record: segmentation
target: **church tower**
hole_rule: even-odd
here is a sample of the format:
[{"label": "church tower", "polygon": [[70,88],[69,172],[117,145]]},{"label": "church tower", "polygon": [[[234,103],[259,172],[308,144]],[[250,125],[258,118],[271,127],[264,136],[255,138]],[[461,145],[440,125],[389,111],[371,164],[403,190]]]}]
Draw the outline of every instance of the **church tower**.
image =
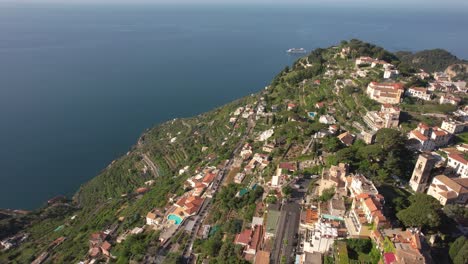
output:
[{"label": "church tower", "polygon": [[429,182],[430,173],[435,164],[436,160],[430,153],[423,153],[419,155],[419,156],[414,169],[409,183],[411,188],[416,192],[424,192]]}]

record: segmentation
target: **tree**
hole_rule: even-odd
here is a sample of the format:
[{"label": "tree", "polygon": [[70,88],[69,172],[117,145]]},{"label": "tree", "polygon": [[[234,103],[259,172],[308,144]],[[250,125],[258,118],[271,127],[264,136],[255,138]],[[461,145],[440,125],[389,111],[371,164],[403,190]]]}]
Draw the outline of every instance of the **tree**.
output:
[{"label": "tree", "polygon": [[465,207],[465,206],[454,204],[448,204],[443,209],[445,214],[449,217],[455,219],[467,219],[468,217],[468,208]]},{"label": "tree", "polygon": [[293,190],[291,186],[287,185],[283,187],[282,190],[282,191],[285,196],[289,196],[291,195]]},{"label": "tree", "polygon": [[454,260],[456,256],[467,242],[468,242],[466,238],[463,236],[462,236],[458,238],[450,245],[449,251],[449,255],[452,260]]},{"label": "tree", "polygon": [[398,219],[407,227],[432,228],[440,226],[441,220],[440,213],[441,207],[440,203],[433,197],[422,193],[417,193],[409,198],[410,202],[410,206],[409,207],[398,212],[397,215]]},{"label": "tree", "polygon": [[468,243],[465,242],[464,246],[461,249],[458,253],[453,260],[453,263],[456,264],[464,264],[468,263]]},{"label": "tree", "polygon": [[323,139],[323,148],[328,152],[334,152],[338,150],[340,146],[340,142],[339,141],[336,137],[332,136],[329,136]]},{"label": "tree", "polygon": [[388,128],[384,128],[379,130],[376,134],[376,142],[383,150],[388,151],[399,149],[399,147],[404,146],[405,138],[401,132],[400,131]]},{"label": "tree", "polygon": [[321,196],[318,197],[318,200],[324,202],[328,201],[334,197],[335,191],[334,187],[329,188],[325,189],[324,189]]}]

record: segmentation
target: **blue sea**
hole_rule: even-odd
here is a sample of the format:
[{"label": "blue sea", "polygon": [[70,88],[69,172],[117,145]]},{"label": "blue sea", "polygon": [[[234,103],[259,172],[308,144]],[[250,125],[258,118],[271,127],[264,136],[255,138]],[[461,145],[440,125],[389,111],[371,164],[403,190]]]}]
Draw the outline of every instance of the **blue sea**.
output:
[{"label": "blue sea", "polygon": [[0,207],[31,209],[42,205],[47,199],[60,194],[71,195],[84,183],[100,172],[107,164],[127,151],[145,129],[172,118],[193,116],[263,88],[280,70],[298,58],[286,55],[285,50],[292,47],[314,48],[331,46],[344,39],[358,38],[381,45],[392,51],[443,48],[462,58],[468,58],[468,10],[456,11],[431,9],[407,10],[357,7],[353,8],[341,8],[321,6],[230,6],[104,5],[0,4]]}]

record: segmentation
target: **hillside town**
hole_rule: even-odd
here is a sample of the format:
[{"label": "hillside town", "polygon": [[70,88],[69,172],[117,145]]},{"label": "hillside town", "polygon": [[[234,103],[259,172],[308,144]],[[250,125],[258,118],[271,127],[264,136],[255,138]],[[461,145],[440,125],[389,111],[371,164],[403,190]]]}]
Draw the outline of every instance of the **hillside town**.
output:
[{"label": "hillside town", "polygon": [[[136,219],[128,224],[129,216],[122,216],[129,205],[117,203],[115,213],[110,216],[103,229],[87,231],[87,250],[78,263],[113,263],[118,260],[123,249],[129,254],[134,251],[128,243],[151,240],[151,246],[143,249],[138,263],[251,263],[258,264],[281,263],[311,264],[320,263],[442,263],[450,257],[443,250],[468,234],[468,219],[466,215],[468,196],[468,114],[466,82],[444,72],[429,72],[419,69],[409,73],[389,60],[361,55],[350,45],[346,43],[328,49],[322,57],[325,73],[305,79],[294,72],[314,69],[314,54],[298,60],[292,68],[283,71],[270,86],[229,109],[218,126],[227,132],[215,146],[206,144],[198,147],[202,157],[197,164],[182,160],[171,180],[180,179],[178,191],[169,191],[161,202],[146,198],[158,192],[158,177],[115,199],[144,204],[146,211],[139,214],[132,212]],[[68,237],[64,235],[50,243],[32,263],[49,263],[55,250]],[[1,241],[2,250],[7,251],[27,241],[28,233],[22,233]],[[183,135],[167,132],[161,145],[182,147]],[[139,159],[141,172],[157,174],[158,166],[145,157]],[[462,256],[451,260],[455,264],[461,258],[467,261],[468,255],[460,249]],[[66,228],[78,219],[69,219],[61,227]],[[239,262],[224,262],[223,257],[237,258]],[[227,148],[223,155],[213,150],[218,148]],[[184,123],[180,130],[194,125]],[[456,213],[464,210],[465,215]]]}]

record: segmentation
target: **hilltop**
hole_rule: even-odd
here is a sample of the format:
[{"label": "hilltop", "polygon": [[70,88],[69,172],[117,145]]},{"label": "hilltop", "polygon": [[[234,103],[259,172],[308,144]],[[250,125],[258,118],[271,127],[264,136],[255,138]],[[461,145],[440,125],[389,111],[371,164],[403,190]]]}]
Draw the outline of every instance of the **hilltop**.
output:
[{"label": "hilltop", "polygon": [[[114,161],[98,175],[82,185],[71,200],[61,197],[50,200],[46,206],[29,213],[2,213],[0,220],[0,238],[10,237],[13,247],[0,254],[0,263],[75,263],[95,259],[99,262],[134,263],[181,263],[198,256],[199,264],[203,259],[210,263],[245,263],[253,258],[269,258],[276,263],[289,263],[296,249],[301,218],[312,217],[320,205],[332,202],[340,194],[338,201],[343,210],[351,210],[353,199],[348,193],[341,195],[339,190],[341,183],[323,188],[321,184],[333,171],[345,171],[350,183],[353,178],[367,179],[385,201],[385,210],[379,211],[388,224],[408,228],[406,215],[415,203],[453,224],[454,220],[441,212],[441,208],[427,205],[425,196],[421,198],[406,187],[421,149],[435,143],[426,137],[426,143],[410,137],[421,127],[437,130],[448,117],[459,118],[452,113],[466,111],[466,83],[453,81],[451,76],[435,72],[447,69],[450,65],[466,63],[439,49],[436,52],[392,53],[383,48],[357,40],[343,41],[336,46],[315,49],[279,73],[266,88],[194,118],[177,118],[146,130],[127,154]],[[383,256],[369,240],[355,242],[350,236],[345,245],[336,244],[336,250],[350,250],[350,258],[377,263]],[[417,222],[421,229],[433,235],[439,227],[448,239],[440,243],[439,251],[430,253],[444,262],[452,232],[456,231],[438,222]],[[446,138],[437,148],[465,141],[466,134]],[[328,261],[338,261],[336,256],[323,254]],[[451,66],[450,71],[462,71],[461,66]],[[285,212],[297,221],[286,221]]]},{"label": "hilltop", "polygon": [[407,65],[416,69],[422,69],[428,72],[445,72],[449,73],[454,80],[461,80],[468,81],[468,61],[460,59],[454,55],[447,51],[442,49],[434,49],[430,50],[425,50],[413,53],[409,52],[396,52],[395,54],[401,62],[403,64]]}]

